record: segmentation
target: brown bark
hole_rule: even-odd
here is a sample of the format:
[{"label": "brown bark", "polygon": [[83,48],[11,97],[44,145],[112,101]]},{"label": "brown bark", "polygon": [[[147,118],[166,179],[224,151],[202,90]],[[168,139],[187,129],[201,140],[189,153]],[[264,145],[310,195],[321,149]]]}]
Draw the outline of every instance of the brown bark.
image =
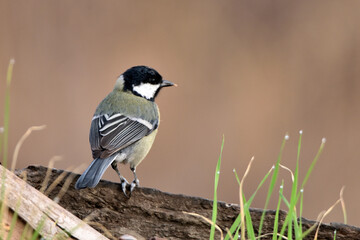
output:
[{"label": "brown bark", "polygon": [[[74,178],[66,192],[62,197],[59,204],[66,209],[81,219],[87,218],[99,225],[92,226],[101,232],[106,228],[110,232],[114,239],[118,239],[124,234],[135,236],[139,239],[163,238],[168,239],[209,239],[210,225],[200,218],[184,214],[182,211],[196,213],[211,219],[212,207],[212,201],[206,199],[162,192],[158,190],[147,188],[136,188],[129,199],[122,194],[119,184],[102,180],[95,189],[74,190],[74,184],[78,175],[71,173],[66,174]],[[333,239],[334,230],[338,231],[336,239],[360,239],[360,228],[338,223],[321,224],[318,239]],[[217,223],[225,234],[239,213],[239,206],[220,202],[218,206],[218,214]],[[37,166],[30,166],[16,173],[27,172],[27,182],[36,188],[40,189],[48,168]],[[268,210],[266,215],[262,234],[272,233],[275,211]],[[251,214],[254,227],[258,228],[260,218],[263,210],[259,209],[251,209]],[[65,183],[63,179],[49,195],[50,199],[56,197]],[[52,169],[49,184],[65,171]],[[309,228],[316,222],[305,219],[302,219],[304,231]],[[280,215],[280,226],[287,214],[281,210]],[[314,239],[314,230],[306,239]],[[270,240],[270,236],[262,238]]]},{"label": "brown bark", "polygon": [[68,234],[70,231],[74,239],[99,240],[104,240],[108,239],[86,224],[78,218],[32,187],[18,177],[12,172],[0,165],[0,178],[2,182],[0,185],[0,192],[4,191],[4,198],[3,200],[6,206],[12,209],[12,211],[6,211],[4,222],[5,235],[7,235],[10,230],[11,219],[14,209],[22,219],[17,222],[12,239],[21,239],[19,235],[24,230],[25,226],[24,222],[28,223],[34,230],[41,224],[43,225],[39,230],[40,234],[47,239],[51,239],[62,236],[62,239],[68,239]]}]

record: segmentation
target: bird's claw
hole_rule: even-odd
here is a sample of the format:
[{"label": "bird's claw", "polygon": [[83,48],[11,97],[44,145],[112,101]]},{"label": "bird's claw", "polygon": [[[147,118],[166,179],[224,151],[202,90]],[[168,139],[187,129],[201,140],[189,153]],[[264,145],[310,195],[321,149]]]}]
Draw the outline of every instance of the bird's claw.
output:
[{"label": "bird's claw", "polygon": [[[139,180],[136,178],[133,180],[131,184],[129,184],[127,180],[123,177],[121,176],[120,178],[122,190],[125,196],[129,198],[130,198],[132,193],[135,188],[139,186]],[[127,193],[127,186],[130,185],[130,187],[129,196]]]},{"label": "bird's claw", "polygon": [[136,187],[140,186],[139,185],[139,181],[140,180],[136,179],[131,183],[130,188],[130,195],[135,188]]},{"label": "bird's claw", "polygon": [[128,197],[127,193],[126,192],[127,185],[129,185],[128,181],[123,177],[121,177],[121,182],[122,190],[125,196]]}]

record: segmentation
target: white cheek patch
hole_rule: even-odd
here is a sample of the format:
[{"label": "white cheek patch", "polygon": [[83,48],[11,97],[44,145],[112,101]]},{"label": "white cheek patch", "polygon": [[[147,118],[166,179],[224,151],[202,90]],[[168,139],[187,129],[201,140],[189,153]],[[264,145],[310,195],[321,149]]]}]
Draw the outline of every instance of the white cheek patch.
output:
[{"label": "white cheek patch", "polygon": [[133,91],[137,92],[139,94],[143,97],[147,98],[148,99],[152,99],[154,96],[157,90],[159,89],[160,85],[161,84],[152,85],[154,84],[147,83],[143,83],[141,84],[133,87]]}]

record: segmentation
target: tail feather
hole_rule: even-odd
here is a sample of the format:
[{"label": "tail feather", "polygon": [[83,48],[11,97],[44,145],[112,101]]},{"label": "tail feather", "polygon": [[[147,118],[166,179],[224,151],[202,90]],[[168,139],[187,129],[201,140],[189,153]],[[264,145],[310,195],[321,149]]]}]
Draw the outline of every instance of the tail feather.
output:
[{"label": "tail feather", "polygon": [[115,159],[118,155],[113,155],[108,158],[102,159],[98,158],[93,160],[93,161],[90,165],[78,179],[75,185],[76,190],[77,189],[88,188],[86,187],[92,188],[96,186],[99,182],[105,171]]}]

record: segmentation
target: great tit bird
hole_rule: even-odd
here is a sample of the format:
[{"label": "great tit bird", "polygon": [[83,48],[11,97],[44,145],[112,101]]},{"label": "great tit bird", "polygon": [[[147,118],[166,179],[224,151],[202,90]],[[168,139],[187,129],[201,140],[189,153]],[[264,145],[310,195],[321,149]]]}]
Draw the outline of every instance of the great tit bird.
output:
[{"label": "great tit bird", "polygon": [[129,162],[130,168],[134,175],[134,179],[130,186],[130,194],[139,183],[136,173],[136,168],[148,153],[153,143],[159,127],[160,117],[158,106],[154,101],[159,92],[163,87],[174,86],[175,84],[169,81],[163,79],[161,75],[154,69],[144,66],[136,66],[129,69],[120,75],[116,82],[113,90],[98,106],[92,119],[90,130],[89,138],[93,159],[94,159],[90,165],[78,179],[75,185],[75,189],[92,188],[96,186],[107,168],[111,165],[120,178],[123,193],[127,196],[126,192],[126,188],[129,183],[120,173],[117,166],[117,162],[125,164]]}]

